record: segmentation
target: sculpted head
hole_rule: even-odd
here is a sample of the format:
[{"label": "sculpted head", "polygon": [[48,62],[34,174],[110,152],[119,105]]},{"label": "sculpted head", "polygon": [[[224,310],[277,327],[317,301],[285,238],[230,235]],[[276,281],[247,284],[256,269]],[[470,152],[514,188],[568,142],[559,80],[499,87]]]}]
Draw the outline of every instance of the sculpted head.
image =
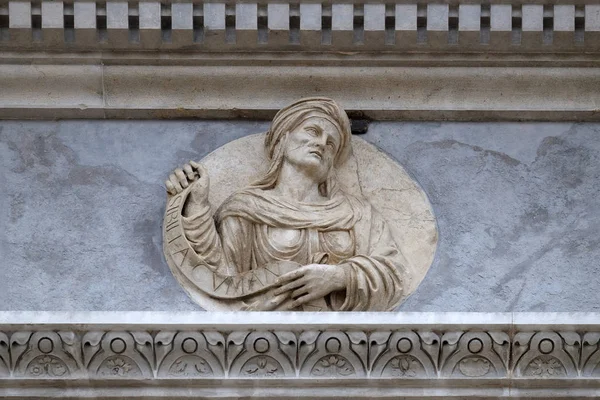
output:
[{"label": "sculpted head", "polygon": [[284,161],[295,166],[297,170],[301,170],[310,176],[314,177],[316,181],[321,182],[325,180],[330,172],[341,143],[341,135],[337,126],[330,120],[319,115],[310,115],[288,133],[282,144]]},{"label": "sculpted head", "polygon": [[346,158],[350,151],[351,130],[349,120],[344,110],[331,99],[318,97],[302,99],[280,110],[273,119],[271,126],[265,137],[265,147],[267,156],[270,161],[270,167],[265,177],[258,184],[262,186],[269,186],[276,182],[278,173],[283,163],[289,163],[308,174],[315,177],[318,183],[325,182],[330,175],[333,167],[340,165]]}]

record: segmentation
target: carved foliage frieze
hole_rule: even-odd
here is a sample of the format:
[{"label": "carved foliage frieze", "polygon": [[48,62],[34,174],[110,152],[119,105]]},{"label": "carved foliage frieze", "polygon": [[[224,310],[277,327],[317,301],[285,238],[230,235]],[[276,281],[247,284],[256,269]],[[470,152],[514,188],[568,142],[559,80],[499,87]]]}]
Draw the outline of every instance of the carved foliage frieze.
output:
[{"label": "carved foliage frieze", "polygon": [[575,332],[520,332],[515,335],[513,346],[514,374],[519,377],[554,378],[578,377],[580,373],[581,343],[581,335]]},{"label": "carved foliage frieze", "polygon": [[351,378],[367,376],[366,364],[368,351],[367,336],[364,332],[323,332],[307,331],[300,334],[299,361],[300,376],[307,377],[324,377],[331,378],[340,377]]},{"label": "carved foliage frieze", "polygon": [[600,378],[600,332],[550,331],[511,332],[476,330],[452,331],[429,331],[404,329],[372,331],[350,330],[264,331],[217,331],[213,330],[147,331],[0,331],[0,379],[16,378],[21,379],[210,379],[219,378],[252,379],[303,378],[440,379],[497,379],[508,378],[525,379]]},{"label": "carved foliage frieze", "polygon": [[437,374],[437,364],[439,352],[439,336],[432,332],[418,333],[410,331],[401,332],[374,332],[370,338],[370,368],[372,377],[399,378],[434,378]]},{"label": "carved foliage frieze", "polygon": [[448,332],[442,335],[440,374],[444,377],[466,377],[473,378],[477,377],[498,378],[506,377],[509,351],[509,338],[507,334],[502,332]]},{"label": "carved foliage frieze", "polygon": [[205,333],[189,331],[177,332],[161,331],[155,337],[155,345],[157,368],[157,376],[161,378],[203,378],[224,377],[224,366],[225,341],[222,334],[215,332],[205,332]]}]

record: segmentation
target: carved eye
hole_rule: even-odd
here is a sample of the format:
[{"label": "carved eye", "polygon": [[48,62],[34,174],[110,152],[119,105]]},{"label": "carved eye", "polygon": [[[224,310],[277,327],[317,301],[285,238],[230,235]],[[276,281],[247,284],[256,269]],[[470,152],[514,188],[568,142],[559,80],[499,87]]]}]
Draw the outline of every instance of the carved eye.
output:
[{"label": "carved eye", "polygon": [[327,146],[328,146],[333,149],[334,147],[335,149],[335,144],[334,142],[330,140],[331,141],[327,141]]},{"label": "carved eye", "polygon": [[312,136],[317,136],[319,132],[318,131],[315,127],[307,127],[305,130]]}]

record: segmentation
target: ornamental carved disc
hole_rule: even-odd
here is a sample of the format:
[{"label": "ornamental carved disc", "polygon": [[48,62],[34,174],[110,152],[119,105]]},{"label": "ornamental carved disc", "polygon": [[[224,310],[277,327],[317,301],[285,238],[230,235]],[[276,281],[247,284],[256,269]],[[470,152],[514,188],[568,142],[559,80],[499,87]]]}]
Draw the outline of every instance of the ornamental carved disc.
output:
[{"label": "ornamental carved disc", "polygon": [[348,116],[331,100],[322,98],[302,99],[278,112],[268,133],[247,136],[222,146],[198,162],[192,161],[173,171],[166,183],[168,195],[163,228],[163,240],[165,256],[173,274],[193,300],[206,310],[387,311],[397,308],[418,286],[433,261],[438,238],[435,219],[426,195],[401,166],[374,146],[350,134]]},{"label": "ornamental carved disc", "polygon": [[[389,224],[392,234],[400,249],[408,261],[410,279],[402,298],[402,301],[413,292],[424,277],[433,260],[438,238],[435,219],[427,197],[420,187],[401,166],[374,146],[359,138],[352,137],[353,155],[336,171],[340,181],[348,192],[364,195],[384,215]],[[257,134],[235,140],[217,149],[201,160],[209,172],[211,189],[209,199],[213,213],[223,201],[235,191],[254,181],[264,170],[266,165],[263,147],[264,134]],[[241,301],[219,300],[200,290],[180,272],[181,253],[168,254],[171,249],[166,240],[165,245],[166,256],[170,267],[178,281],[194,301],[207,310],[235,310],[244,309]],[[167,216],[165,226],[172,220]]]}]

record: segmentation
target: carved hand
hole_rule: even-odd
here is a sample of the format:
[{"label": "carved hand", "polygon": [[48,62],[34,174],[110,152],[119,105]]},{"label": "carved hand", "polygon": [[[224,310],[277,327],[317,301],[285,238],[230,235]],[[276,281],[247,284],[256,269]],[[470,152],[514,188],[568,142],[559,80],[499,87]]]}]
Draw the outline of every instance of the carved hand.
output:
[{"label": "carved hand", "polygon": [[289,292],[294,301],[289,308],[295,308],[301,305],[325,296],[332,292],[346,289],[348,268],[343,265],[313,264],[309,264],[289,273],[285,274],[278,278],[277,283],[280,287],[274,293],[275,296]]},{"label": "carved hand", "polygon": [[175,169],[166,182],[165,185],[169,194],[174,195],[180,193],[186,188],[191,185],[190,194],[191,200],[197,203],[201,203],[208,200],[209,186],[209,177],[206,168],[202,164],[192,161],[188,163],[184,164],[182,168]]}]

